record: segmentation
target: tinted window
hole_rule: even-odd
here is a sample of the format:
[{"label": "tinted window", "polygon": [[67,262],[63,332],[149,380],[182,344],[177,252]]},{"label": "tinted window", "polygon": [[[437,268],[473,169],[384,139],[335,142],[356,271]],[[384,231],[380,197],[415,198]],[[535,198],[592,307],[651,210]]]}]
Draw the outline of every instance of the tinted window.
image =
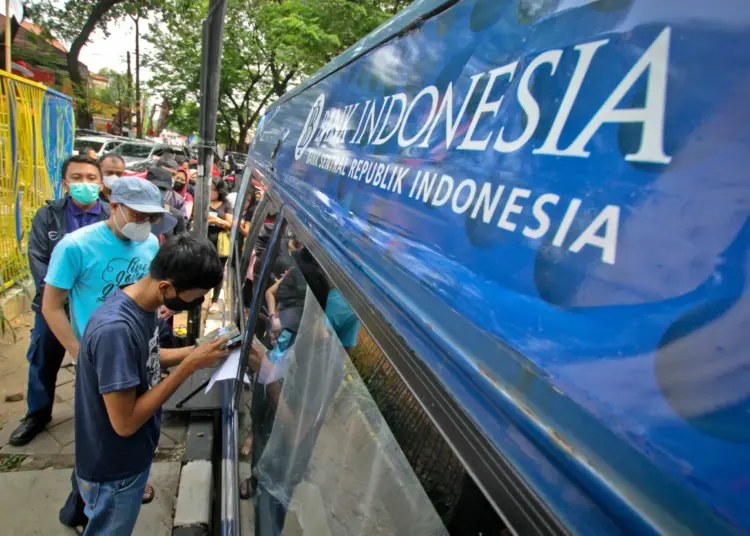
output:
[{"label": "tinted window", "polygon": [[141,157],[145,158],[148,157],[151,151],[151,147],[148,145],[134,144],[128,143],[124,143],[119,146],[112,152],[114,152],[122,156],[133,157]]},{"label": "tinted window", "polygon": [[76,140],[74,144],[74,148],[79,151],[85,148],[92,148],[98,152],[101,148],[103,144],[102,142],[91,141],[81,140]]}]

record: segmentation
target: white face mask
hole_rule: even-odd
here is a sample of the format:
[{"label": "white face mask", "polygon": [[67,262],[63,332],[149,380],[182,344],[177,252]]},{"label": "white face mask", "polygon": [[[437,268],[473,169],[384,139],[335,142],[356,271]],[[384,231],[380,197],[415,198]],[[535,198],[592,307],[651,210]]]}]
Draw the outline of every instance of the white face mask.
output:
[{"label": "white face mask", "polygon": [[[151,222],[140,223],[128,222],[121,228],[117,223],[115,218],[114,222],[120,232],[128,239],[138,242],[143,242],[148,238],[151,232]],[[126,218],[121,206],[119,207],[123,217]]]},{"label": "white face mask", "polygon": [[112,188],[114,181],[120,178],[116,175],[107,175],[103,177],[103,183],[105,187],[109,190],[112,190]]}]

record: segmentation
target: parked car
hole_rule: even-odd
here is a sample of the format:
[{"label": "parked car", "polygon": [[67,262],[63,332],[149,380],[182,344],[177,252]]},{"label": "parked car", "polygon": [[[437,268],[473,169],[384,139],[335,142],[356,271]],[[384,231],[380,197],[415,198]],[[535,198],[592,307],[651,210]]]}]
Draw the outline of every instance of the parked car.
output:
[{"label": "parked car", "polygon": [[166,153],[170,153],[176,156],[181,155],[189,158],[189,153],[186,148],[164,144],[156,144],[145,142],[128,142],[121,145],[115,152],[124,158],[126,164],[126,168],[130,169],[134,165],[146,161],[158,159]]},{"label": "parked car", "polygon": [[75,139],[73,153],[74,155],[79,154],[80,150],[87,148],[93,148],[97,153],[97,158],[102,156],[103,154],[113,150],[124,142],[124,140],[112,137],[99,135],[101,136],[82,136]]}]

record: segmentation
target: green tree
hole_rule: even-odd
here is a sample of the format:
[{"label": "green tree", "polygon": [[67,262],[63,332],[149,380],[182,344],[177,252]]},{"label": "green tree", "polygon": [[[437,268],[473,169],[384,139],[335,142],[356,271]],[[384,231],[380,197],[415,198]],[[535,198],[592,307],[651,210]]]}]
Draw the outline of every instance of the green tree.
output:
[{"label": "green tree", "polygon": [[133,104],[135,97],[135,93],[131,83],[129,89],[129,83],[127,73],[120,73],[112,69],[105,68],[100,70],[98,74],[108,77],[108,85],[100,89],[95,89],[91,92],[93,97],[107,104],[118,106],[122,103]]},{"label": "green tree", "polygon": [[61,41],[69,44],[69,51],[67,55],[67,70],[73,86],[76,100],[76,116],[78,125],[87,125],[91,122],[85,78],[86,74],[81,72],[79,57],[81,50],[96,29],[101,30],[107,35],[107,25],[124,17],[161,6],[161,0],[64,0],[30,0],[26,5],[28,18],[36,22],[47,32]]},{"label": "green tree", "polygon": [[[390,17],[405,2],[365,0],[228,0],[223,46],[217,131],[217,139],[241,150],[245,148],[246,137],[268,104],[286,92],[290,86],[318,69]],[[152,25],[151,33],[145,38],[151,42],[156,53],[148,62],[154,75],[150,85],[167,99],[171,110],[168,124],[184,134],[197,133],[201,42],[201,23],[207,12],[207,0],[165,0],[160,11],[160,24]]]}]

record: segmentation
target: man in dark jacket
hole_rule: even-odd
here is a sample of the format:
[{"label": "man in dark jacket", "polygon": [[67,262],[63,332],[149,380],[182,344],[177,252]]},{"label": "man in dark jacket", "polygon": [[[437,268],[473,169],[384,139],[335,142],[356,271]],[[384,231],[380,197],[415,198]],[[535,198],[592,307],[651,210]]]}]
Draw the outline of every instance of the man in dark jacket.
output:
[{"label": "man in dark jacket", "polygon": [[29,375],[27,397],[27,414],[21,424],[10,436],[9,443],[18,446],[27,444],[40,432],[51,419],[57,375],[66,351],[49,328],[41,312],[41,303],[48,267],[53,250],[65,234],[87,225],[108,219],[110,206],[99,199],[102,179],[97,162],[84,155],[72,156],[62,165],[63,183],[66,192],[63,198],[49,201],[38,210],[33,220],[28,245],[29,264],[36,288],[36,295],[31,306],[35,313],[35,320],[27,356],[29,363]]},{"label": "man in dark jacket", "polygon": [[[186,232],[186,219],[184,210],[184,199],[172,190],[173,183],[172,178],[168,170],[160,167],[149,168],[146,179],[156,186],[159,190],[161,194],[164,207],[168,209],[173,217],[175,223],[168,232],[165,233],[165,237],[183,234]],[[170,219],[164,221],[172,221]]]}]

